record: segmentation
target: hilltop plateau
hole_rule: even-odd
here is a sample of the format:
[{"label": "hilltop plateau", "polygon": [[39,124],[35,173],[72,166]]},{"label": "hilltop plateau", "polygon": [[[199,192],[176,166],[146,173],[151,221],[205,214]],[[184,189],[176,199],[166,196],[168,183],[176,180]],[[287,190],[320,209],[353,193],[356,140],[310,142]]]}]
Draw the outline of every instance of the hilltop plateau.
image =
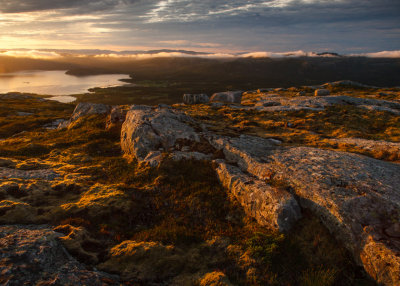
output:
[{"label": "hilltop plateau", "polygon": [[349,80],[309,86],[270,88],[209,94],[185,94],[181,103],[156,105],[108,105],[97,103],[64,104],[29,95],[8,93],[0,95],[0,283],[6,285],[49,285],[350,285],[400,285],[400,89],[370,86]]}]

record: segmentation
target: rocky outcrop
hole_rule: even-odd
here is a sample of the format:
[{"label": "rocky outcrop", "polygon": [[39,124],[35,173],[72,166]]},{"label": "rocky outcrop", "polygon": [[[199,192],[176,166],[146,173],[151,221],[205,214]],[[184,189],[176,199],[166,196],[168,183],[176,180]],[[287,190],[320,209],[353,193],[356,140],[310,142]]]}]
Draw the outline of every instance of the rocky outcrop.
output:
[{"label": "rocky outcrop", "polygon": [[399,283],[400,271],[400,236],[398,223],[400,219],[400,165],[381,161],[354,154],[304,147],[281,147],[268,140],[260,138],[247,136],[242,136],[238,138],[211,138],[210,142],[216,147],[223,151],[228,161],[238,164],[241,170],[249,173],[261,180],[273,180],[288,184],[302,207],[312,210],[335,236],[349,249],[356,259],[368,272],[375,280],[386,285],[395,285]]},{"label": "rocky outcrop", "polygon": [[341,144],[352,145],[360,149],[371,152],[376,153],[385,153],[389,154],[398,155],[396,157],[400,158],[400,143],[396,142],[391,142],[380,140],[370,140],[358,138],[334,138],[330,139],[327,139],[328,142],[337,144]]},{"label": "rocky outcrop", "polygon": [[0,226],[0,255],[1,259],[0,268],[0,283],[3,285],[100,285],[119,285],[118,278],[95,270],[88,270],[86,266],[82,265],[69,255],[57,239],[62,235],[53,231],[49,228],[45,226],[23,226],[15,225],[9,226]]},{"label": "rocky outcrop", "polygon": [[208,103],[210,100],[207,94],[184,94],[183,97],[183,102],[190,105],[193,104],[201,104]]},{"label": "rocky outcrop", "polygon": [[341,95],[335,96],[312,97],[308,96],[286,97],[273,94],[266,94],[253,103],[255,109],[266,111],[291,111],[305,109],[318,111],[333,105],[347,105],[356,106],[360,108],[391,112],[395,114],[400,114],[400,103],[392,101],[364,98],[359,98]]},{"label": "rocky outcrop", "polygon": [[317,96],[325,96],[330,95],[330,91],[327,89],[316,89],[314,95]]},{"label": "rocky outcrop", "polygon": [[300,208],[294,197],[287,191],[273,187],[260,180],[245,174],[237,167],[227,164],[222,160],[215,160],[217,175],[222,185],[230,191],[240,203],[245,211],[248,215],[255,218],[259,224],[281,232],[288,231],[301,216]]},{"label": "rocky outcrop", "polygon": [[326,83],[322,86],[326,86],[339,87],[337,86],[344,87],[348,87],[365,88],[376,88],[378,87],[374,86],[367,85],[349,80],[343,80],[339,81]]},{"label": "rocky outcrop", "polygon": [[75,107],[74,111],[69,120],[64,122],[60,124],[58,128],[60,129],[65,128],[70,126],[70,124],[76,121],[80,118],[84,116],[96,114],[106,114],[110,112],[110,107],[106,105],[102,104],[86,103],[80,103]]},{"label": "rocky outcrop", "polygon": [[121,139],[121,147],[125,154],[135,156],[139,161],[143,161],[152,151],[169,151],[174,148],[178,140],[190,142],[196,141],[200,141],[199,136],[191,125],[194,123],[192,119],[183,113],[169,109],[154,109],[144,106],[136,106],[127,113],[126,121],[122,124]]},{"label": "rocky outcrop", "polygon": [[215,93],[213,94],[210,100],[210,102],[216,102],[231,103],[235,103],[240,104],[241,102],[243,91],[226,91],[228,92],[223,92]]}]

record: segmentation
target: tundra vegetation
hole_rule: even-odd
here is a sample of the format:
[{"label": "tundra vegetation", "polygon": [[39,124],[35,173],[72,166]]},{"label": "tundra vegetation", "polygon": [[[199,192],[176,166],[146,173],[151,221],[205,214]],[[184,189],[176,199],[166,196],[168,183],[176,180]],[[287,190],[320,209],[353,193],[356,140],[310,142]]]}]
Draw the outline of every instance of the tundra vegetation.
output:
[{"label": "tundra vegetation", "polygon": [[[240,204],[220,185],[211,162],[190,160],[177,161],[166,159],[156,168],[122,155],[120,144],[121,125],[106,129],[106,115],[85,115],[64,129],[50,129],[52,122],[70,117],[75,106],[22,95],[0,97],[0,224],[46,224],[64,235],[60,239],[68,251],[81,262],[106,272],[118,274],[122,282],[130,285],[199,285],[376,285],[363,269],[355,263],[351,255],[310,211],[304,210],[302,219],[288,232],[282,234],[259,224],[252,218],[246,215]],[[267,111],[243,108],[252,106],[264,93],[255,91],[246,93],[242,99],[242,106],[202,104],[196,105],[173,105],[177,109],[183,111],[215,133],[234,137],[245,134],[280,140],[284,146],[308,146],[360,154],[386,161],[400,162],[400,150],[376,150],[361,148],[355,144],[335,142],[329,139],[354,138],[400,142],[400,115],[382,110],[368,110],[349,105],[330,105],[321,110]],[[349,87],[329,87],[331,94],[350,94],[355,97],[368,98],[373,93],[376,98],[400,100],[398,89],[364,89]],[[302,91],[308,96],[313,91],[306,87],[278,92],[282,96],[290,98]],[[280,181],[268,182],[282,189],[289,188]]]}]

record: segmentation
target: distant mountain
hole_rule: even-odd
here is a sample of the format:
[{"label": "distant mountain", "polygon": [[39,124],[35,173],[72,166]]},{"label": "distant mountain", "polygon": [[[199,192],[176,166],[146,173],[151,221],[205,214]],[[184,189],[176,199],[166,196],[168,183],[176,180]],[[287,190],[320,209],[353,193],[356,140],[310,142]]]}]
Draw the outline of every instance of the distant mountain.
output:
[{"label": "distant mountain", "polygon": [[320,53],[316,53],[316,55],[321,56],[336,57],[341,57],[343,56],[339,54],[334,52],[322,52]]}]

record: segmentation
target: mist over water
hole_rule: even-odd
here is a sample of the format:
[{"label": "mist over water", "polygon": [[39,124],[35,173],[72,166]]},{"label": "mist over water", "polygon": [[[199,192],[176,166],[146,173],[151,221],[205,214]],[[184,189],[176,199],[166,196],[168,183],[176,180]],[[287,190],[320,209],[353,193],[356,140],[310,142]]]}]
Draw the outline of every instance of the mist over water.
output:
[{"label": "mist over water", "polygon": [[67,95],[86,93],[89,88],[98,87],[108,87],[121,85],[125,84],[119,79],[126,79],[130,76],[123,74],[110,74],[102,75],[80,76],[79,77],[66,74],[65,71],[22,71],[20,72],[8,73],[0,74],[0,93],[17,92],[28,93],[32,93],[44,95],[54,95],[59,97],[57,98],[68,98]]}]

